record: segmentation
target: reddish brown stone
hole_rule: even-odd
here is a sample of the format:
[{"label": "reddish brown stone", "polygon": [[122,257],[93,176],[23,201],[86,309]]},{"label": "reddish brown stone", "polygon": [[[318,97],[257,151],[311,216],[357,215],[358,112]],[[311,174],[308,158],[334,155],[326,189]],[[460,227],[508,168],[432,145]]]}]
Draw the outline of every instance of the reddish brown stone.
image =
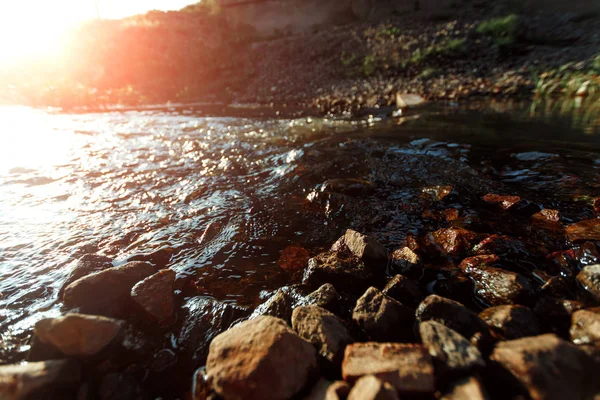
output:
[{"label": "reddish brown stone", "polygon": [[502,306],[492,307],[482,311],[479,315],[490,327],[495,336],[503,340],[510,340],[530,336],[534,336],[539,335],[542,331],[535,313],[530,309],[526,307],[518,305],[504,305]]},{"label": "reddish brown stone", "polygon": [[558,210],[544,209],[539,212],[533,215],[532,218],[536,221],[545,222],[556,223],[560,223],[560,215]]},{"label": "reddish brown stone", "polygon": [[491,254],[493,255],[484,255],[469,257],[464,259],[459,265],[459,269],[466,273],[468,273],[471,269],[476,268],[484,268],[489,266],[493,266],[495,264],[499,261],[499,256]]},{"label": "reddish brown stone", "polygon": [[289,271],[295,271],[304,269],[307,266],[310,255],[308,251],[302,247],[298,245],[293,245],[287,247],[282,251],[278,260],[277,265],[284,270]]},{"label": "reddish brown stone", "polygon": [[492,267],[486,268],[472,268],[468,273],[469,277],[473,280],[475,284],[476,294],[485,302],[492,306],[517,303],[532,295],[532,289],[529,280],[520,274],[514,272]]},{"label": "reddish brown stone", "polygon": [[484,201],[491,204],[496,204],[500,206],[503,210],[509,210],[515,207],[522,199],[518,196],[506,196],[495,194],[488,194],[483,197]]},{"label": "reddish brown stone", "polygon": [[460,217],[459,210],[458,210],[454,208],[450,208],[443,211],[444,216],[447,221],[450,222],[458,220]]},{"label": "reddish brown stone", "polygon": [[440,229],[431,234],[434,242],[447,254],[454,256],[459,256],[472,248],[477,241],[479,236],[477,233],[461,228],[449,228],[445,229]]},{"label": "reddish brown stone", "polygon": [[565,230],[568,238],[571,242],[583,241],[587,240],[600,241],[600,219],[592,219],[590,220],[586,220],[566,226]]},{"label": "reddish brown stone", "polygon": [[131,291],[131,297],[149,316],[155,320],[162,326],[167,326],[173,322],[175,309],[175,301],[173,289],[176,274],[174,270],[165,269],[141,281],[134,286]]}]

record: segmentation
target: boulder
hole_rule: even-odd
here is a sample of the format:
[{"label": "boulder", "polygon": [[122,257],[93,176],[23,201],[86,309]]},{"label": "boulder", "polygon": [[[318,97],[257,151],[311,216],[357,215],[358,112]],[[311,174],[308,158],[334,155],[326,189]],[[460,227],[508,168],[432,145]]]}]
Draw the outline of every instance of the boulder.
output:
[{"label": "boulder", "polygon": [[339,294],[333,285],[329,283],[326,283],[310,294],[306,297],[305,301],[307,305],[314,305],[325,309],[335,314],[339,311],[341,303],[341,298]]},{"label": "boulder", "polygon": [[416,308],[423,298],[422,294],[417,283],[402,275],[398,274],[388,281],[388,282],[382,291],[383,294],[411,308]]},{"label": "boulder", "polygon": [[484,367],[485,363],[479,350],[461,335],[449,328],[435,321],[424,321],[419,326],[419,330],[422,342],[425,345],[433,359],[436,366],[436,373],[439,375],[453,375],[470,371]]},{"label": "boulder", "polygon": [[59,317],[40,320],[35,326],[34,333],[37,338],[43,343],[49,344],[59,350],[65,355],[83,357],[96,355],[110,344],[117,336],[121,330],[123,325],[123,321],[113,319],[100,316],[77,314],[69,314]]},{"label": "boulder", "polygon": [[476,233],[462,228],[443,228],[431,233],[432,242],[434,242],[442,252],[448,255],[457,257],[463,255],[472,248],[480,236]]},{"label": "boulder", "polygon": [[337,286],[351,290],[368,287],[369,283],[374,277],[372,270],[365,265],[362,261],[353,255],[343,251],[338,252],[334,251],[329,251],[320,254],[310,259],[307,268],[304,273],[303,279],[303,283],[314,287],[319,286],[325,283],[333,283]]},{"label": "boulder", "polygon": [[373,375],[379,379],[390,384],[402,395],[407,394],[432,394],[435,390],[435,381],[433,361],[427,350],[424,346],[412,344],[384,343],[371,343],[356,343],[346,347],[344,359],[342,366],[342,376],[348,383],[353,383],[364,376]]},{"label": "boulder", "polygon": [[572,314],[572,324],[570,330],[570,336],[573,343],[580,345],[588,344],[600,347],[600,309],[596,309],[592,310],[581,310],[577,311]]},{"label": "boulder", "polygon": [[474,281],[476,295],[484,302],[492,306],[508,304],[512,304],[528,300],[532,295],[532,289],[529,280],[520,274],[514,272],[492,267],[486,267],[484,268],[473,268],[468,270],[467,274]]},{"label": "boulder", "polygon": [[489,397],[482,382],[478,379],[471,376],[454,382],[446,393],[441,398],[441,400],[489,400]]},{"label": "boulder", "polygon": [[391,257],[391,264],[390,268],[392,273],[399,274],[415,279],[417,279],[421,277],[423,273],[423,268],[421,259],[415,252],[408,247],[403,247],[392,252]]},{"label": "boulder", "polygon": [[155,266],[144,262],[132,262],[118,267],[114,267],[90,274],[77,280],[65,288],[63,299],[65,306],[70,309],[78,309],[81,313],[102,315],[110,317],[118,317],[126,314],[131,301],[130,294],[132,287],[140,281],[156,272]]},{"label": "boulder", "polygon": [[551,334],[502,342],[497,345],[490,357],[491,361],[497,364],[500,368],[495,376],[497,380],[505,385],[509,385],[528,395],[532,400],[587,399],[590,394],[589,380],[595,380],[588,369],[589,357],[574,345]]},{"label": "boulder", "polygon": [[27,363],[23,364],[6,365],[0,366],[0,398],[3,400],[40,399],[50,398],[50,395],[56,396],[62,392],[66,399],[69,393],[73,399],[81,378],[81,367],[75,360],[50,360],[48,361]]},{"label": "boulder", "polygon": [[370,287],[357,302],[352,314],[353,321],[374,341],[410,341],[413,337],[412,329],[414,321],[414,315],[413,311],[403,305],[380,292],[377,288]]},{"label": "boulder", "polygon": [[502,306],[492,307],[480,312],[479,317],[487,323],[495,337],[502,340],[511,340],[524,337],[541,335],[542,331],[536,315],[530,308],[518,305],[504,305]]},{"label": "boulder", "polygon": [[174,284],[176,275],[175,271],[168,269],[164,269],[146,278],[134,285],[131,291],[131,297],[135,303],[139,305],[153,321],[157,322],[162,327],[166,327],[173,323],[175,316],[175,307]]},{"label": "boulder", "polygon": [[348,400],[397,400],[399,399],[395,389],[392,385],[379,379],[372,375],[368,375],[360,378],[349,393]]},{"label": "boulder", "polygon": [[227,399],[282,399],[289,399],[298,393],[306,384],[317,368],[317,352],[311,344],[294,333],[283,320],[269,316],[262,316],[255,319],[243,322],[220,334],[211,342],[207,363],[207,371],[215,391],[221,396]]},{"label": "boulder", "polygon": [[294,303],[294,301],[290,294],[280,288],[278,291],[265,302],[257,307],[249,318],[252,319],[262,315],[268,315],[283,319],[289,324],[291,324],[292,310]]},{"label": "boulder", "polygon": [[385,268],[387,261],[387,251],[384,246],[379,243],[375,238],[360,233],[350,229],[348,229],[345,233],[331,248],[332,251],[341,251],[345,245],[353,255],[365,263],[372,263],[380,265]]},{"label": "boulder", "polygon": [[589,265],[585,267],[581,270],[577,276],[577,280],[586,291],[593,297],[595,301],[600,302],[600,264],[595,264],[593,265]]},{"label": "boulder", "polygon": [[94,254],[86,254],[80,258],[75,266],[59,290],[59,299],[62,299],[65,288],[75,281],[83,277],[92,273],[97,272],[113,267],[112,260],[105,256]]}]

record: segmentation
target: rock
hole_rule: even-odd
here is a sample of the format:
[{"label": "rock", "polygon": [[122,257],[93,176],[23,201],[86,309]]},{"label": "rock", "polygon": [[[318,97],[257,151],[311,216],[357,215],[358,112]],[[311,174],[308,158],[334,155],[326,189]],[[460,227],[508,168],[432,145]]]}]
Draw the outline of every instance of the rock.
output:
[{"label": "rock", "polygon": [[526,300],[532,296],[532,289],[529,280],[516,272],[508,271],[499,268],[489,267],[484,268],[475,268],[469,269],[467,273],[474,283],[477,296],[484,302],[492,306],[518,303]]},{"label": "rock", "polygon": [[310,259],[308,264],[308,268],[304,271],[303,283],[312,286],[318,286],[328,282],[344,288],[360,290],[361,288],[368,287],[369,283],[373,278],[373,274],[371,269],[366,267],[364,263],[354,256],[345,252],[340,252],[331,251],[322,253],[317,256]]},{"label": "rock", "polygon": [[589,395],[587,379],[595,379],[589,372],[587,367],[589,360],[585,353],[572,344],[563,340],[552,334],[537,336],[502,342],[497,345],[490,357],[491,361],[497,363],[507,375],[495,375],[496,379],[506,384],[515,385],[529,395],[532,400],[587,399]]},{"label": "rock", "polygon": [[228,399],[289,399],[301,390],[317,368],[317,352],[311,344],[294,333],[283,320],[268,316],[262,316],[255,319],[243,322],[216,337],[211,343],[207,363],[207,371],[216,392],[221,396]]},{"label": "rock", "polygon": [[90,356],[97,354],[114,340],[122,329],[123,321],[113,319],[100,316],[77,314],[68,314],[61,317],[40,320],[35,326],[34,334],[42,343],[46,343],[52,345],[66,355],[83,357]]},{"label": "rock", "polygon": [[302,399],[305,400],[325,400],[327,395],[328,388],[334,383],[323,378],[321,378],[313,387],[310,392],[307,396]]},{"label": "rock", "polygon": [[309,251],[298,245],[293,245],[287,247],[282,251],[278,260],[277,265],[284,270],[290,272],[299,271],[303,270],[306,266],[310,257]]},{"label": "rock", "polygon": [[487,268],[497,263],[501,259],[496,255],[482,255],[465,258],[459,265],[459,269],[467,274],[471,270],[475,268]]},{"label": "rock", "polygon": [[417,279],[421,277],[423,273],[423,268],[421,259],[415,252],[408,247],[404,247],[391,253],[391,273],[401,274],[414,279]]},{"label": "rock", "polygon": [[94,254],[87,254],[80,258],[75,266],[59,290],[59,299],[62,299],[65,288],[75,281],[83,277],[92,273],[101,271],[113,267],[112,260],[105,256]]},{"label": "rock", "polygon": [[249,318],[252,319],[262,315],[268,315],[283,319],[286,322],[291,325],[292,311],[294,300],[286,291],[280,289],[264,303],[258,306]]},{"label": "rock", "polygon": [[572,324],[570,330],[570,335],[572,342],[578,345],[583,345],[588,344],[600,347],[600,310],[597,309],[596,312],[589,310],[578,310],[572,314]]},{"label": "rock", "polygon": [[540,324],[544,327],[546,331],[550,331],[555,333],[562,337],[568,337],[571,324],[571,315],[578,310],[584,308],[583,303],[573,300],[566,300],[547,297],[541,297],[537,302],[533,310],[538,317]]},{"label": "rock", "polygon": [[81,367],[75,360],[50,360],[49,361],[20,364],[6,365],[0,366],[0,397],[2,400],[39,399],[49,398],[51,393],[54,396],[60,393],[65,392],[64,394],[71,392],[71,398],[75,397],[74,396],[81,377]]},{"label": "rock", "polygon": [[565,229],[566,234],[569,241],[574,242],[590,240],[595,241],[600,241],[600,219],[596,218],[597,219],[586,220],[568,225]]},{"label": "rock", "polygon": [[354,383],[360,378],[367,375],[373,375],[379,379],[392,385],[401,394],[426,394],[435,392],[435,382],[433,362],[428,352],[424,346],[411,344],[383,343],[356,343],[346,347],[342,369],[342,376],[347,382]]},{"label": "rock", "polygon": [[182,308],[186,315],[182,326],[177,338],[177,342],[183,352],[191,354],[195,360],[203,359],[206,355],[210,341],[216,336],[230,327],[233,322],[247,315],[247,311],[236,306],[205,297],[195,297],[186,301]]},{"label": "rock", "polygon": [[573,249],[574,251],[574,257],[582,268],[588,265],[599,264],[600,262],[600,253],[595,243],[593,242],[584,242],[577,248]]},{"label": "rock", "polygon": [[489,337],[489,329],[486,323],[475,313],[471,311],[458,302],[435,295],[429,295],[418,307],[416,313],[416,318],[419,323],[430,320],[438,322],[450,328],[466,338],[470,340],[477,332],[485,337]]},{"label": "rock", "polygon": [[494,234],[489,236],[473,247],[472,252],[476,255],[498,255],[502,256],[509,255],[521,255],[526,253],[525,245],[517,239],[510,236]]},{"label": "rock", "polygon": [[326,394],[325,400],[341,400],[346,399],[349,394],[351,387],[346,382],[342,381],[336,381],[328,387]]},{"label": "rock", "polygon": [[596,301],[600,302],[600,264],[593,265],[589,265],[585,267],[581,270],[577,276],[577,280],[581,285]]},{"label": "rock", "polygon": [[504,340],[511,340],[531,336],[541,335],[542,331],[536,315],[532,310],[526,307],[518,305],[504,305],[486,309],[479,314],[480,318],[488,324],[495,337]]},{"label": "rock", "polygon": [[559,223],[561,222],[559,210],[543,209],[541,211],[533,215],[532,218],[534,221],[546,223]]},{"label": "rock", "polygon": [[479,350],[461,335],[449,328],[435,321],[424,321],[419,326],[419,330],[422,342],[425,345],[433,359],[436,366],[436,374],[441,375],[456,374],[471,371],[485,366],[485,363]]},{"label": "rock", "polygon": [[431,233],[433,241],[444,253],[453,256],[461,256],[473,247],[479,236],[477,233],[461,228],[443,228]]},{"label": "rock", "polygon": [[143,392],[139,384],[134,377],[126,373],[112,373],[103,377],[98,388],[98,400],[140,400],[144,399]]},{"label": "rock", "polygon": [[336,193],[340,193],[352,196],[367,195],[373,193],[377,187],[374,183],[367,180],[349,178],[347,179],[330,179],[325,182],[323,189],[325,191]]},{"label": "rock", "polygon": [[596,213],[600,213],[600,197],[596,198],[594,198],[593,203],[593,208]]},{"label": "rock", "polygon": [[413,311],[403,305],[380,292],[377,288],[370,287],[357,302],[352,314],[353,321],[374,341],[410,341],[413,337],[412,328],[414,321],[414,315]]},{"label": "rock", "polygon": [[441,201],[453,193],[453,187],[448,185],[449,186],[430,186],[422,188],[422,193],[432,197],[436,201]]},{"label": "rock", "polygon": [[164,269],[144,279],[133,286],[130,294],[132,299],[136,303],[156,322],[162,327],[168,326],[174,321],[175,313],[175,307],[174,284],[176,275],[175,271],[168,269]]},{"label": "rock", "polygon": [[421,301],[423,297],[418,285],[413,281],[403,275],[397,274],[388,282],[382,291],[383,294],[411,308],[416,308]]},{"label": "rock", "polygon": [[441,400],[489,400],[489,397],[483,385],[480,380],[474,377],[468,377],[461,380],[454,382],[448,392],[445,393],[441,398]]},{"label": "rock", "polygon": [[384,268],[387,260],[387,251],[384,246],[379,243],[375,238],[360,233],[350,229],[348,229],[344,235],[332,246],[331,251],[341,251],[345,245],[355,257],[366,263],[383,263]]},{"label": "rock", "polygon": [[368,375],[360,378],[349,393],[348,400],[397,400],[399,399],[395,389],[392,385],[379,379],[372,375]]},{"label": "rock", "polygon": [[507,211],[515,209],[520,207],[522,201],[519,196],[504,196],[496,194],[488,194],[483,197],[484,201],[491,204],[495,204],[499,206],[503,209]]},{"label": "rock", "polygon": [[344,348],[349,344],[353,343],[354,339],[342,320],[325,309],[315,306],[302,306],[294,309],[292,319],[292,326],[299,336],[313,344],[316,348],[321,356],[334,365],[338,366],[342,363]]},{"label": "rock", "polygon": [[138,282],[155,273],[156,269],[150,264],[142,262],[131,262],[119,267],[115,267],[96,272],[79,279],[66,287],[63,298],[65,306],[70,309],[78,309],[81,313],[102,315],[110,317],[122,316],[126,313],[131,301],[130,294],[132,287]]},{"label": "rock", "polygon": [[341,304],[341,297],[332,284],[326,283],[313,292],[308,295],[305,300],[307,305],[314,305],[325,309],[335,314],[338,312]]}]

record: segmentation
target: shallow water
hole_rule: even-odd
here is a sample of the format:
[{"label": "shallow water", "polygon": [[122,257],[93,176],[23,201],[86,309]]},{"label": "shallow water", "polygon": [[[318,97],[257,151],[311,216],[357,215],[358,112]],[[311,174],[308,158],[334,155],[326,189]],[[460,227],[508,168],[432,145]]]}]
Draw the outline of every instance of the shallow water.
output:
[{"label": "shallow water", "polygon": [[[192,276],[198,293],[253,307],[270,291],[298,279],[278,267],[279,253],[290,245],[302,245],[311,255],[328,246],[348,226],[374,234],[390,248],[400,244],[409,233],[421,233],[438,225],[422,219],[420,195],[424,186],[450,184],[475,197],[493,191],[519,195],[548,208],[560,208],[565,223],[594,216],[588,201],[600,193],[600,138],[597,120],[519,105],[498,107],[489,105],[468,107],[430,106],[399,119],[350,121],[302,118],[242,118],[208,117],[193,107],[103,113],[65,114],[19,107],[0,107],[0,281],[0,332],[4,345],[3,360],[19,359],[27,348],[32,325],[42,317],[59,313],[58,291],[74,261],[86,253],[99,253],[114,257],[116,265],[132,258],[144,259],[173,268],[180,278]],[[482,218],[495,219],[471,210],[466,199],[457,200],[464,209],[461,225],[483,229]],[[360,179],[374,183],[374,191],[338,189],[328,179]],[[512,234],[536,234],[529,229],[514,227]]]}]

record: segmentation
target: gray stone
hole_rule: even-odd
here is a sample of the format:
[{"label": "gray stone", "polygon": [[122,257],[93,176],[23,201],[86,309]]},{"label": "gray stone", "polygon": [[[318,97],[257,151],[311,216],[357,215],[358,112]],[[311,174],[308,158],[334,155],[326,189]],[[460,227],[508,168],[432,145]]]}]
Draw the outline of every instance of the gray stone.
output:
[{"label": "gray stone", "polygon": [[371,374],[360,378],[349,393],[348,400],[397,400],[399,399],[395,389],[391,384],[380,380]]}]

